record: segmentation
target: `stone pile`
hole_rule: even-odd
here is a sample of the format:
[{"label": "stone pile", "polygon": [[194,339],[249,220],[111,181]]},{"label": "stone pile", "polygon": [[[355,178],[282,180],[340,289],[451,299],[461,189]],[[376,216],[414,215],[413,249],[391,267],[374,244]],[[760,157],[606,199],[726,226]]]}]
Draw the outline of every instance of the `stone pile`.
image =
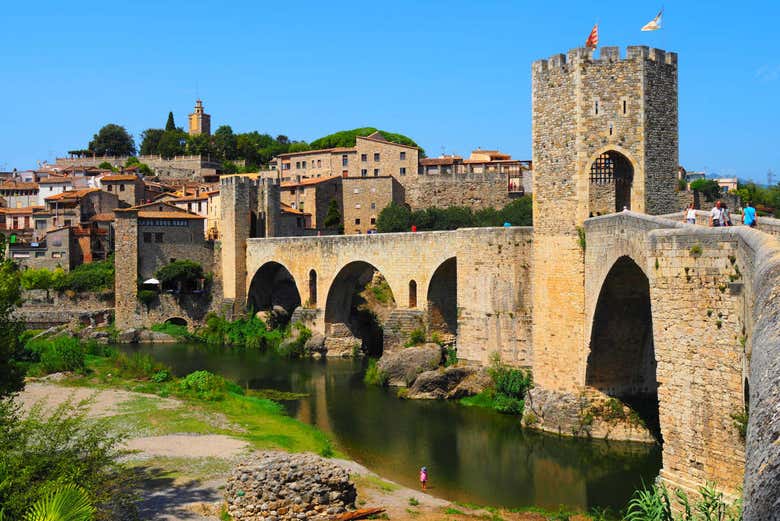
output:
[{"label": "stone pile", "polygon": [[226,485],[225,496],[229,513],[235,521],[326,520],[353,508],[357,493],[354,484],[350,481],[347,471],[323,458],[311,453],[292,454],[274,451],[259,453],[248,461],[240,464],[232,471]]}]

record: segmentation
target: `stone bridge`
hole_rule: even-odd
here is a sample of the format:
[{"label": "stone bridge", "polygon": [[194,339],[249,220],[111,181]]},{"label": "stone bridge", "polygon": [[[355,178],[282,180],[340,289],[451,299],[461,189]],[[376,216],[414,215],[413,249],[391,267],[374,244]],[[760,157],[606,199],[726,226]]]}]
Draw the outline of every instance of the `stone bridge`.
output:
[{"label": "stone bridge", "polygon": [[[532,328],[551,318],[533,315],[531,284],[543,290],[547,281],[535,278],[531,263],[532,228],[467,229],[452,231],[325,237],[253,239],[247,240],[245,286],[248,303],[261,310],[277,298],[301,305],[313,327],[327,333],[332,325],[346,322],[355,283],[365,283],[366,273],[376,270],[387,280],[400,316],[417,316],[423,324],[436,309],[457,336],[458,358],[484,364],[495,351],[508,363],[531,367],[539,387],[573,395],[591,388],[651,412],[642,418],[654,423],[664,447],[662,477],[667,483],[691,491],[706,481],[714,481],[728,493],[737,494],[744,482],[747,514],[774,508],[780,448],[775,442],[780,432],[777,392],[780,367],[780,303],[775,294],[780,284],[780,243],[771,235],[744,227],[711,229],[664,218],[626,212],[585,220],[581,259],[584,291],[583,316],[577,326],[582,342],[576,352],[562,352],[554,346],[532,346]],[[751,407],[746,446],[733,419]]]},{"label": "stone bridge", "polygon": [[318,331],[331,334],[336,324],[347,324],[353,305],[353,291],[357,285],[364,285],[375,269],[385,278],[396,305],[385,331],[386,348],[397,346],[403,334],[423,323],[438,322],[442,328],[457,335],[460,357],[485,363],[493,351],[518,364],[530,366],[530,270],[531,228],[498,228],[465,229],[448,232],[429,232],[340,236],[251,239],[247,241],[245,282],[247,305],[257,310],[280,304],[289,309],[302,305],[301,315]]}]

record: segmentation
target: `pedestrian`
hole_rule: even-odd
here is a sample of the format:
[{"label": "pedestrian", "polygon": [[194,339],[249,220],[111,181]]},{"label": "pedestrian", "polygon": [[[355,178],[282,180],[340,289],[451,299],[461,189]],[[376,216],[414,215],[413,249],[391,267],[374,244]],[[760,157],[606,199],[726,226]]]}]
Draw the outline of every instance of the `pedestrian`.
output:
[{"label": "pedestrian", "polygon": [[420,478],[421,488],[424,492],[426,490],[428,478],[428,474],[427,467],[423,466],[420,471]]},{"label": "pedestrian", "polygon": [[752,227],[756,227],[757,223],[757,218],[756,211],[752,204],[748,201],[743,211],[743,224]]},{"label": "pedestrian", "polygon": [[505,221],[503,224],[503,227],[511,227],[511,223],[509,221]]},{"label": "pedestrian", "polygon": [[416,233],[417,229],[416,225],[412,224],[414,225],[411,225],[411,231]]},{"label": "pedestrian", "polygon": [[719,199],[715,204],[710,213],[709,223],[710,227],[718,227],[723,225],[722,223],[723,213],[722,215],[721,203]]},{"label": "pedestrian", "polygon": [[694,208],[694,204],[690,203],[686,212],[685,219],[686,217],[686,222],[689,224],[696,224],[696,211]]},{"label": "pedestrian", "polygon": [[721,220],[721,225],[724,226],[732,226],[732,222],[730,217],[730,213],[726,203],[722,203],[721,208],[722,215]]}]

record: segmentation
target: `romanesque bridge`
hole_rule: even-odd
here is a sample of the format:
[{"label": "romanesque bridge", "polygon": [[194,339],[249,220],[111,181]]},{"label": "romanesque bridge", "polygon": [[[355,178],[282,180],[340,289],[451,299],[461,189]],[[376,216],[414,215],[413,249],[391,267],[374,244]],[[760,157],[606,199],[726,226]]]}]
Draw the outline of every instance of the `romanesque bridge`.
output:
[{"label": "romanesque bridge", "polygon": [[742,485],[746,459],[745,445],[732,417],[750,406],[745,487],[748,513],[773,505],[779,447],[772,443],[780,431],[776,393],[780,361],[780,301],[772,298],[780,284],[780,243],[769,234],[742,227],[718,229],[684,225],[680,221],[627,212],[586,220],[582,245],[582,283],[585,289],[584,313],[576,327],[581,332],[581,348],[575,352],[562,352],[549,345],[532,345],[532,328],[555,317],[533,315],[531,284],[546,284],[532,276],[532,228],[465,229],[456,231],[299,238],[249,239],[246,251],[248,302],[260,309],[272,302],[272,287],[292,281],[290,295],[311,312],[313,326],[326,333],[330,324],[347,322],[352,291],[376,270],[385,277],[399,310],[416,311],[425,316],[436,308],[457,336],[458,358],[484,364],[495,351],[508,363],[531,367],[538,387],[574,394],[589,387],[631,403],[652,403],[649,421],[657,422],[664,449],[662,477],[671,484],[690,490],[710,479],[734,494]]}]

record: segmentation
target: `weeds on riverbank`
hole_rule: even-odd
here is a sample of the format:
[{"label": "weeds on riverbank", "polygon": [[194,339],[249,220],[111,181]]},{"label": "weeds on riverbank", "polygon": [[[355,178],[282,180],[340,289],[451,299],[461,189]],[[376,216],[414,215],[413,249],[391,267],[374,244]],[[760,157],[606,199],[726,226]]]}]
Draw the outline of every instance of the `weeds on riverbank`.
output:
[{"label": "weeds on riverbank", "polygon": [[492,365],[489,371],[492,383],[491,387],[476,395],[462,398],[460,403],[467,406],[473,406],[491,408],[501,413],[515,415],[522,415],[524,408],[524,402],[526,393],[533,385],[531,372],[510,367],[502,363],[498,357],[492,357]]},{"label": "weeds on riverbank", "polygon": [[674,493],[674,506],[670,493],[664,484],[658,484],[636,491],[629,503],[624,520],[629,521],[742,521],[742,508],[741,499],[731,503],[724,498],[723,493],[719,492],[711,482],[698,489],[699,497],[692,502],[688,497],[686,493],[678,489]]},{"label": "weeds on riverbank", "polygon": [[387,375],[382,371],[378,367],[378,363],[377,359],[368,359],[368,365],[366,371],[364,375],[364,382],[368,385],[384,386],[387,381]]}]

